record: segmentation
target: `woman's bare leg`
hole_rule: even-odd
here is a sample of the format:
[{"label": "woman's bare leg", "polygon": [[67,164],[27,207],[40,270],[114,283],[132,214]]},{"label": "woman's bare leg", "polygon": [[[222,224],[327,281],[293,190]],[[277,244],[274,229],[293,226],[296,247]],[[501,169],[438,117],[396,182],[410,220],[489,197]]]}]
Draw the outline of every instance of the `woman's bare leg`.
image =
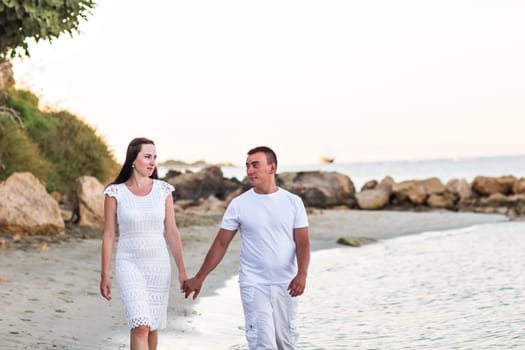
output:
[{"label": "woman's bare leg", "polygon": [[130,333],[130,349],[133,350],[149,350],[148,340],[150,331],[148,326],[138,326],[140,327],[133,328]]},{"label": "woman's bare leg", "polygon": [[149,350],[155,350],[157,349],[158,339],[158,331],[156,330],[154,331],[150,331],[149,333],[148,342],[149,346]]}]

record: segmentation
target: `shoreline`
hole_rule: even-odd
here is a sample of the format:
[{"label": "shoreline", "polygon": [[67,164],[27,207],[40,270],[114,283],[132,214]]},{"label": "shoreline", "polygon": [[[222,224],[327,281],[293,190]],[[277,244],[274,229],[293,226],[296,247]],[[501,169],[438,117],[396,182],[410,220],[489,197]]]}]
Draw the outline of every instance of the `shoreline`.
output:
[{"label": "shoreline", "polygon": [[[98,291],[100,268],[100,239],[81,239],[50,244],[46,250],[35,250],[9,249],[0,251],[0,300],[4,311],[0,319],[0,349],[82,349],[87,348],[108,350],[128,346],[127,327],[117,289],[114,282],[112,302],[104,302]],[[505,222],[510,221],[506,216],[497,214],[461,213],[442,211],[419,212],[343,210],[316,210],[309,214],[311,245],[312,251],[340,247],[336,242],[338,238],[347,236],[372,238],[378,240],[431,231],[441,231],[486,223]],[[187,271],[190,278],[197,271],[220,225],[217,217],[209,217],[201,225],[196,221],[185,224],[186,217],[181,216],[179,222]],[[184,337],[192,335],[191,317],[194,313],[195,302],[185,299],[179,291],[175,267],[172,265],[172,281],[168,311],[168,329],[160,331],[159,337],[162,342],[163,333],[178,334]],[[213,295],[237,272],[241,238],[235,237],[222,263],[207,277],[200,297]]]}]

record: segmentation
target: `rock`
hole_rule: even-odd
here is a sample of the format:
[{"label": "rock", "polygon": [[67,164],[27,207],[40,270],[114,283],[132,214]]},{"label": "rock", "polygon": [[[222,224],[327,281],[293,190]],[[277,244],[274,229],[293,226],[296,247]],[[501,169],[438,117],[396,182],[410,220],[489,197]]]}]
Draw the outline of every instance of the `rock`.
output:
[{"label": "rock", "polygon": [[482,195],[490,195],[495,193],[508,194],[512,193],[514,182],[515,184],[516,179],[514,176],[506,175],[508,176],[493,177],[477,176],[473,181],[471,186],[474,191]]},{"label": "rock", "polygon": [[394,183],[395,183],[392,177],[388,176],[386,176],[386,177],[382,179],[380,183],[377,185],[375,189],[379,190],[383,190],[387,192],[389,195],[389,197],[392,193],[392,188]]},{"label": "rock", "polygon": [[55,235],[64,231],[65,226],[61,216],[60,210],[58,204],[46,191],[44,187],[35,176],[28,172],[22,173],[14,173],[4,182],[0,184],[0,232],[14,235],[18,234],[23,235]]},{"label": "rock", "polygon": [[458,197],[460,201],[465,199],[471,197],[471,191],[470,186],[466,180],[464,179],[452,179],[447,182],[447,183],[445,187],[447,192],[451,193]]},{"label": "rock", "polygon": [[355,206],[355,189],[351,180],[348,176],[335,172],[308,171],[306,172],[291,172],[278,174],[277,179],[277,184],[287,190],[300,196],[306,206],[310,206],[320,208],[329,208],[341,205],[344,205],[351,208]]},{"label": "rock", "polygon": [[83,176],[76,179],[72,186],[71,197],[75,207],[75,212],[79,215],[75,222],[79,225],[95,228],[102,228],[104,221],[104,187],[95,177],[89,176]]},{"label": "rock", "polygon": [[50,194],[53,199],[58,203],[60,204],[62,200],[62,195],[58,192],[54,191],[56,192],[51,192]]},{"label": "rock", "polygon": [[514,182],[512,189],[512,192],[515,194],[525,194],[525,177],[522,177]]},{"label": "rock", "polygon": [[435,194],[442,194],[444,193],[446,188],[445,187],[438,178],[434,177],[430,178],[422,180],[421,179],[421,183],[425,190],[425,193],[429,196]]},{"label": "rock", "polygon": [[357,200],[357,205],[360,209],[371,210],[375,210],[384,208],[389,202],[389,198],[390,196],[388,192],[384,190],[372,189],[373,190],[368,190],[360,192],[355,194],[356,202]]},{"label": "rock", "polygon": [[394,183],[392,186],[392,192],[395,198],[396,204],[400,204],[408,200],[411,204],[420,205],[424,203],[427,197],[427,194],[423,185],[421,181],[415,180],[409,180],[398,183]]},{"label": "rock", "polygon": [[337,240],[338,245],[339,244],[354,247],[359,247],[363,245],[373,243],[377,241],[375,240],[370,238],[364,237],[342,237]]},{"label": "rock", "polygon": [[[409,180],[398,183],[394,183],[392,186],[392,192],[394,196],[394,204],[402,204],[408,201],[412,204],[417,205],[423,205],[431,195],[440,195],[444,193],[446,189],[439,179],[434,177],[422,180]],[[434,197],[433,201],[435,205],[438,197]]]},{"label": "rock", "polygon": [[205,199],[212,195],[219,199],[223,200],[232,192],[241,186],[240,182],[229,179],[224,179],[220,167],[214,166],[210,166],[196,173],[186,173],[164,179],[177,188],[173,194],[175,200],[183,199],[184,200],[192,200]]},{"label": "rock", "polygon": [[374,189],[378,184],[378,181],[376,180],[369,180],[362,186],[361,191],[361,192]]},{"label": "rock", "polygon": [[479,204],[483,206],[510,206],[514,205],[519,202],[520,203],[525,203],[525,194],[515,195],[506,196],[500,193],[494,193],[487,197],[484,197],[479,200]]},{"label": "rock", "polygon": [[429,196],[427,200],[427,204],[432,208],[442,208],[451,209],[454,207],[455,201],[455,197],[453,194],[449,193],[444,193],[446,194],[433,194]]},{"label": "rock", "polygon": [[62,208],[60,208],[61,216],[64,222],[68,222],[73,220],[73,212],[70,210]]}]

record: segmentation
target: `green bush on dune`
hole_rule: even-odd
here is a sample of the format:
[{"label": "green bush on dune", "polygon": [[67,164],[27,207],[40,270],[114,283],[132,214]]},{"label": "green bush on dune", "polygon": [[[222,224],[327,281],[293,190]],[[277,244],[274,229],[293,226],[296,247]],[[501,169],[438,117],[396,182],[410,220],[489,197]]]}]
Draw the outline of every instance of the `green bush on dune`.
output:
[{"label": "green bush on dune", "polygon": [[0,180],[4,180],[12,173],[16,171],[29,171],[46,183],[47,190],[64,192],[68,190],[74,180],[79,176],[88,175],[94,176],[103,183],[108,181],[116,172],[118,165],[103,139],[97,134],[95,129],[77,117],[67,111],[45,112],[38,108],[38,98],[28,91],[10,89],[6,94],[2,104],[18,112],[22,122],[22,126],[6,115],[0,114]]},{"label": "green bush on dune", "polygon": [[30,138],[25,129],[13,122],[8,120],[5,115],[0,114],[0,180],[5,180],[8,176],[14,172],[28,171],[32,173],[40,179],[45,180],[51,167],[49,162],[42,156],[37,144]]}]

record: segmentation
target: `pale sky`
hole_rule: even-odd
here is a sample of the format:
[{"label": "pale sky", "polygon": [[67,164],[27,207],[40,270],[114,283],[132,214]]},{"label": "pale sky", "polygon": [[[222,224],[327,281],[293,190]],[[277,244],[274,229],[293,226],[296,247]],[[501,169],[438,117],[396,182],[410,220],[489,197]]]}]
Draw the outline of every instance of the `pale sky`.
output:
[{"label": "pale sky", "polygon": [[49,105],[70,110],[94,126],[114,150],[117,159],[123,160],[127,143],[137,135],[152,138],[156,143],[159,160],[176,159],[188,161],[231,162],[243,164],[247,150],[258,145],[270,145],[277,153],[281,164],[317,163],[323,153],[335,157],[337,162],[445,158],[525,154],[525,2],[500,0],[324,1],[240,1],[102,0],[91,18],[81,26],[81,34],[70,38],[66,36],[50,45],[44,42],[31,47],[32,58],[13,64],[18,87],[29,87]]}]

